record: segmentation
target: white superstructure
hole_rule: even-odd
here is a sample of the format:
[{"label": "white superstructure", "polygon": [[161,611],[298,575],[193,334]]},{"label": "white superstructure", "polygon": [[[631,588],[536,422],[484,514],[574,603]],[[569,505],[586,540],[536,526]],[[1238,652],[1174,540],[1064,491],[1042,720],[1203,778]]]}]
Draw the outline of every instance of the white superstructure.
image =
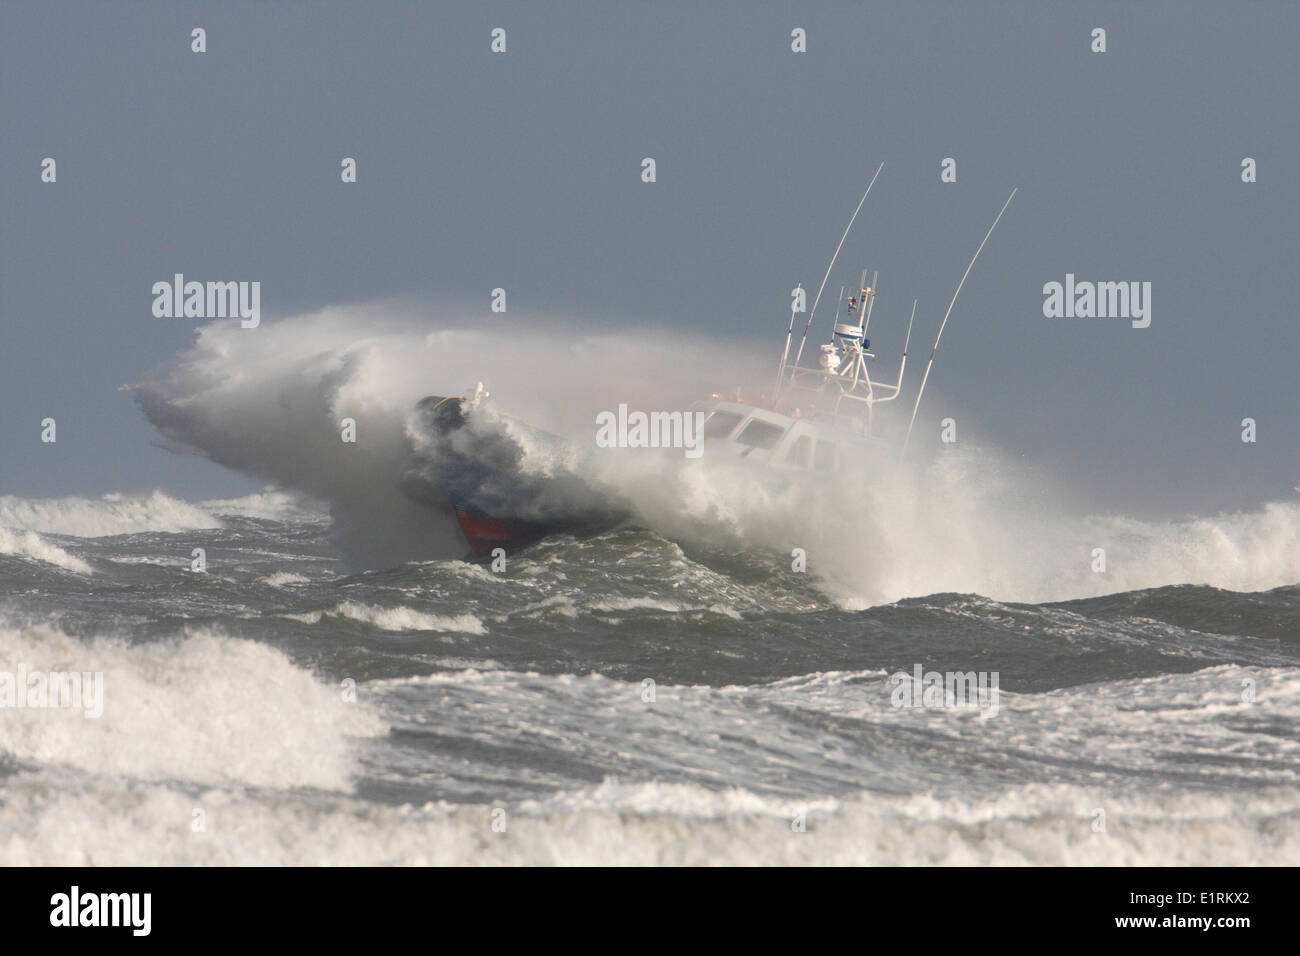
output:
[{"label": "white superstructure", "polygon": [[[819,301],[843,244],[884,163],[870,181],[838,244],[818,290],[793,362],[788,360],[796,316],[792,310],[774,393],[756,403],[714,397],[693,407],[708,414],[703,432],[707,449],[726,451],[753,461],[785,468],[831,471],[841,468],[849,451],[865,452],[871,458],[889,457],[890,444],[877,435],[874,406],[899,398],[917,303],[913,301],[904,345],[895,375],[887,379],[872,378],[870,363],[875,360],[868,335],[876,294],[877,274],[868,285],[864,269],[855,291],[846,298],[842,287],[829,342],[819,347],[815,366],[801,361]],[[1014,188],[969,263],[941,321],[900,448],[905,449],[941,336],[958,295],[974,263],[1015,193]]]}]

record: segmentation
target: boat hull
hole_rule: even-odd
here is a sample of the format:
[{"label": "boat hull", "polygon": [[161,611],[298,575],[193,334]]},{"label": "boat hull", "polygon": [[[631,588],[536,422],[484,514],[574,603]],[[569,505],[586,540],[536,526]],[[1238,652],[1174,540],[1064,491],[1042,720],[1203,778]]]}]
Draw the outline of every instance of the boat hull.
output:
[{"label": "boat hull", "polygon": [[558,533],[560,528],[520,521],[495,518],[479,510],[457,505],[455,514],[463,535],[473,554],[477,557],[488,557],[498,548],[509,552],[526,547],[551,534]]},{"label": "boat hull", "polygon": [[[457,397],[430,396],[419,402],[416,426],[425,438],[419,454],[413,456],[401,488],[407,496],[435,507],[451,507],[472,554],[487,558],[499,547],[511,554],[548,536],[563,534],[586,536],[609,530],[625,520],[628,510],[604,500],[585,484],[580,475],[537,474],[519,466],[525,454],[515,433],[491,423],[477,430],[469,429],[472,407]],[[527,431],[532,440],[558,448],[564,445],[559,438],[515,422],[515,429]]]}]

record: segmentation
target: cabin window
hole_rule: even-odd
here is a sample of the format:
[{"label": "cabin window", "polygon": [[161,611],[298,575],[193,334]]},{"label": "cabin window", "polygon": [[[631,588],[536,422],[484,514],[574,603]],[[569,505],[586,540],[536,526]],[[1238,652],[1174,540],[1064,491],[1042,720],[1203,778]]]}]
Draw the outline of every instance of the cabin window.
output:
[{"label": "cabin window", "polygon": [[704,438],[723,438],[730,434],[741,419],[741,415],[722,411],[714,411],[704,425],[703,434]]},{"label": "cabin window", "polygon": [[814,454],[814,469],[820,471],[832,471],[834,468],[834,444],[828,441],[817,441]]},{"label": "cabin window", "polygon": [[749,422],[736,438],[738,443],[762,449],[771,449],[777,444],[785,432],[785,428],[755,419]]},{"label": "cabin window", "polygon": [[786,462],[792,466],[801,467],[808,467],[811,450],[811,439],[805,435],[798,438],[786,454]]}]

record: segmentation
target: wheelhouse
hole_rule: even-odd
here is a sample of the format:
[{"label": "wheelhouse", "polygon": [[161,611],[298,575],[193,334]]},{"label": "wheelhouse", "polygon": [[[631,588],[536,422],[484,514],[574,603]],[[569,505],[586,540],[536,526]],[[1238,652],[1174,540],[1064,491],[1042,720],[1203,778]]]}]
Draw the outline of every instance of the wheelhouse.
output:
[{"label": "wheelhouse", "polygon": [[815,420],[792,417],[783,413],[739,403],[720,401],[696,403],[692,410],[706,412],[703,430],[706,454],[716,451],[781,468],[818,472],[833,472],[841,466],[846,441]]}]

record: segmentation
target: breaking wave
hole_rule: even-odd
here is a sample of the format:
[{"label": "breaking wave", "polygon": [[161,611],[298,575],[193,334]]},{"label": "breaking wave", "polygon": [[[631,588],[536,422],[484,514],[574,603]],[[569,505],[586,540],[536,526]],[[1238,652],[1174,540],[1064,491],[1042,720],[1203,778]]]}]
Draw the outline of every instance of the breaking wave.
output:
[{"label": "breaking wave", "polygon": [[83,574],[93,573],[90,565],[61,548],[43,540],[39,535],[33,532],[13,532],[0,526],[0,554],[10,555],[32,559],[59,567],[65,570]]},{"label": "breaking wave", "polygon": [[402,606],[387,608],[350,601],[345,601],[330,610],[284,615],[306,623],[318,623],[326,616],[335,616],[372,625],[382,630],[395,631],[432,631],[483,634],[486,630],[481,620],[471,614],[449,615],[431,614]]},{"label": "breaking wave", "polygon": [[387,730],[373,714],[345,700],[337,687],[328,687],[272,647],[203,630],[168,641],[132,644],[110,636],[81,641],[45,624],[22,628],[0,623],[0,658],[8,667],[45,672],[102,673],[102,714],[95,718],[73,709],[0,707],[0,754],[16,762],[58,766],[96,774],[143,780],[347,790],[351,785],[355,741]]},{"label": "breaking wave", "polygon": [[234,499],[217,499],[202,501],[201,507],[215,515],[247,517],[273,521],[313,521],[328,518],[327,513],[323,506],[302,495],[277,489],[268,489]]},{"label": "breaking wave", "polygon": [[[1189,582],[1249,592],[1300,582],[1300,502],[1275,502],[1255,511],[1167,521],[1069,512],[1063,495],[990,449],[962,445],[925,462],[882,466],[870,476],[839,474],[817,490],[727,461],[594,448],[594,414],[625,403],[636,409],[684,409],[711,390],[768,375],[766,356],[740,355],[715,343],[627,331],[593,332],[520,324],[510,331],[433,327],[429,318],[367,307],[333,308],[244,330],[234,321],[206,324],[193,348],[134,390],[142,411],[170,442],[200,450],[214,461],[325,501],[334,523],[335,543],[354,567],[391,567],[407,560],[459,557],[466,550],[444,494],[436,447],[415,407],[427,395],[458,395],[481,379],[495,391],[491,404],[471,415],[462,440],[505,477],[495,489],[498,501],[513,494],[518,517],[538,519],[579,514],[618,514],[697,551],[806,554],[807,575],[833,601],[852,609],[935,592],[968,592],[1016,602],[1059,600]],[[340,439],[345,418],[356,422],[356,443]]]},{"label": "breaking wave", "polygon": [[0,496],[0,528],[81,537],[97,537],[146,532],[173,532],[220,527],[220,520],[203,507],[182,501],[157,491],[147,495],[106,494],[97,499],[70,497],[54,499],[29,499],[12,496]]},{"label": "breaking wave", "polygon": [[[511,814],[506,832],[493,832],[489,807],[372,807],[348,800],[316,805],[251,797],[237,792],[211,791],[198,801],[188,793],[157,785],[125,790],[97,781],[77,793],[51,792],[19,777],[7,784],[7,835],[0,837],[0,860],[7,865],[1099,865],[1107,866],[1288,865],[1300,857],[1300,799],[1293,792],[1255,799],[1247,806],[1226,797],[1158,794],[1111,803],[1107,833],[1092,830],[1100,795],[1084,788],[1032,786],[989,801],[966,802],[918,797],[866,796],[796,805],[738,790],[720,793],[689,785],[604,785],[551,804]],[[187,824],[197,803],[209,814],[209,833],[192,833]],[[806,830],[793,833],[790,815],[806,811]],[[258,835],[257,839],[231,839],[231,834]]]}]

